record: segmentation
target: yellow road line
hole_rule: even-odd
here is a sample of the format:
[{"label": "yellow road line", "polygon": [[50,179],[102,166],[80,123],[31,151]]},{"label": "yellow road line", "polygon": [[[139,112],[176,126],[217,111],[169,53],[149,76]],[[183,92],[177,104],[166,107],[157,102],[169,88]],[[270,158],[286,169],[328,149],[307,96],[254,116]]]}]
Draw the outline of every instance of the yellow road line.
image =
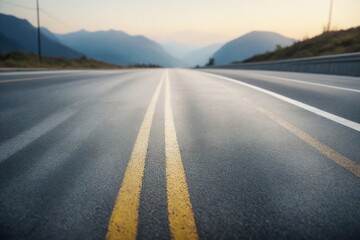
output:
[{"label": "yellow road line", "polygon": [[166,164],[167,199],[169,225],[172,238],[176,240],[179,239],[199,239],[198,235],[191,203],[187,184],[179,147],[177,139],[172,110],[171,105],[171,98],[169,78],[166,72],[165,105],[165,142]]},{"label": "yellow road line", "polygon": [[[290,123],[276,115],[262,108],[254,106],[256,109],[266,115],[271,119],[292,133],[310,146],[314,148],[318,151],[337,164],[356,175],[358,177],[360,177],[360,165],[356,163],[350,159],[337,152],[328,146],[322,143],[318,140],[309,134],[296,127]],[[245,99],[245,101],[250,102],[249,100]]]},{"label": "yellow road line", "polygon": [[4,80],[0,80],[0,84],[11,83],[16,82],[29,81],[40,80],[44,80],[63,77],[70,76],[72,76],[80,74],[81,73],[72,73],[74,74],[69,74],[57,75],[51,76],[35,77],[30,78],[14,79]]},{"label": "yellow road line", "polygon": [[147,110],[136,140],[119,192],[112,213],[108,228],[106,239],[136,239],[137,232],[139,204],[145,165],[145,161],[147,153],[148,145],[153,118],[156,106],[164,80],[163,77],[161,81],[158,85]]}]

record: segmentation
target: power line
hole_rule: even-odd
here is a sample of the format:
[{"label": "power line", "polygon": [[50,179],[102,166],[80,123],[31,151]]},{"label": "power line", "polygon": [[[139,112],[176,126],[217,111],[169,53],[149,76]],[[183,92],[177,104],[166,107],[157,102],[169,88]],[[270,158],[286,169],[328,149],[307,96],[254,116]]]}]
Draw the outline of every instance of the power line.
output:
[{"label": "power line", "polygon": [[64,25],[67,25],[59,19],[54,16],[48,12],[41,8],[40,8],[39,4],[39,0],[36,0],[36,8],[31,7],[23,5],[10,2],[9,2],[5,0],[0,1],[0,2],[5,3],[14,7],[15,7],[28,10],[36,11],[37,19],[37,33],[38,51],[39,60],[40,62],[42,57],[41,40],[41,35],[40,16],[40,12],[44,13],[44,14],[60,23]]},{"label": "power line", "polygon": [[[35,8],[27,6],[14,3],[9,2],[5,0],[2,0],[1,2],[5,3],[14,7],[15,7],[28,10],[37,11],[37,8]],[[39,11],[43,13],[49,17],[50,18],[66,26],[68,26],[67,24],[58,18],[51,14],[47,11],[39,7]]]},{"label": "power line", "polygon": [[31,10],[36,10],[36,8],[27,6],[14,3],[6,1],[7,0],[4,0],[0,1],[9,5],[13,5],[12,6],[24,9]]},{"label": "power line", "polygon": [[68,26],[67,24],[58,18],[54,16],[48,12],[43,9],[40,8],[40,11],[46,15],[54,20],[55,20],[60,23],[66,26]]}]

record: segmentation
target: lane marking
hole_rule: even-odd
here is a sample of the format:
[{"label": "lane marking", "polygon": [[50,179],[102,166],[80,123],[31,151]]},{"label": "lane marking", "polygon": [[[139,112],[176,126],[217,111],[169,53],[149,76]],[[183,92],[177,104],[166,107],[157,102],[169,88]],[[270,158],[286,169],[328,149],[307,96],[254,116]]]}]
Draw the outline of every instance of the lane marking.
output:
[{"label": "lane marking", "polygon": [[51,130],[69,118],[77,112],[77,110],[71,108],[60,112],[58,112],[43,120],[39,123],[31,128],[8,140],[0,145],[0,163],[14,154],[28,145],[32,142]]},{"label": "lane marking", "polygon": [[[55,113],[44,119],[34,126],[27,130],[25,130],[18,135],[0,144],[0,163],[25,147],[35,140],[48,132],[69,118],[76,113],[80,111],[79,107],[90,99],[90,103],[94,101],[94,97],[86,99],[88,98],[83,99],[78,102],[73,103],[66,107],[65,109]],[[95,96],[97,98],[110,89],[114,87],[114,83],[108,84],[107,83],[102,85],[106,87],[105,89],[100,89],[100,93]],[[116,82],[115,87],[117,84],[121,84]]]},{"label": "lane marking", "polygon": [[57,78],[66,77],[70,77],[82,74],[80,73],[74,73],[72,74],[66,74],[50,76],[38,77],[24,78],[18,79],[0,80],[0,84],[3,84],[17,82],[29,81],[42,80],[52,79]]},{"label": "lane marking", "polygon": [[280,117],[273,113],[269,111],[257,106],[245,98],[244,100],[255,107],[256,109],[264,114],[284,128],[299,138],[307,144],[315,149],[337,164],[356,175],[358,177],[360,177],[360,165],[350,159],[346,157],[334,150],[330,147],[322,143],[318,140],[309,134],[298,128]]},{"label": "lane marking", "polygon": [[87,76],[90,78],[94,76],[98,76],[99,75],[104,76],[116,74],[121,73],[127,73],[132,71],[130,70],[115,71],[105,70],[88,70],[86,71],[70,71],[69,74],[63,74],[48,76],[33,77],[17,79],[0,80],[0,84],[3,84],[17,82],[29,81],[44,80],[58,78],[67,77],[71,77],[90,73],[93,75]]},{"label": "lane marking", "polygon": [[338,116],[322,110],[295,100],[276,93],[259,87],[242,82],[241,81],[226,77],[214,74],[206,73],[202,72],[203,74],[214,77],[229,81],[238,84],[248,87],[267,94],[284,101],[301,108],[311,112],[337,123],[350,128],[357,131],[360,131],[360,124],[344,118]]},{"label": "lane marking", "polygon": [[282,77],[267,75],[260,74],[256,73],[247,73],[241,72],[240,74],[247,76],[251,76],[255,78],[258,77],[269,78],[291,82],[303,84],[318,86],[328,88],[340,90],[350,91],[353,92],[360,93],[360,90],[356,89],[341,87],[330,85],[329,85],[318,83],[304,81],[293,79]]},{"label": "lane marking", "polygon": [[68,73],[72,73],[81,72],[84,70],[50,70],[48,71],[39,70],[35,71],[19,71],[5,72],[1,72],[0,70],[0,76],[11,76],[18,75],[16,76],[27,75],[36,75],[51,74]]},{"label": "lane marking", "polygon": [[182,162],[180,151],[177,139],[176,132],[171,104],[171,96],[169,78],[168,74],[166,71],[165,92],[165,142],[166,164],[167,201],[168,207],[168,212],[169,226],[172,238],[176,240],[179,239],[199,239],[196,227],[195,220],[187,184],[184,168]]},{"label": "lane marking", "polygon": [[[86,121],[82,121],[80,126],[72,130],[70,134],[65,137],[62,141],[57,143],[50,149],[45,152],[45,153],[34,166],[29,170],[32,170],[28,172],[30,176],[33,176],[33,173],[36,172],[36,178],[40,179],[44,176],[49,173],[55,172],[58,167],[67,159],[68,159],[75,150],[79,148],[82,143],[91,135],[98,125],[99,125],[104,121],[106,114],[100,114],[97,111],[98,116],[88,118]],[[52,164],[43,164],[46,162]]]},{"label": "lane marking", "polygon": [[135,240],[137,233],[139,204],[145,165],[145,161],[147,153],[151,127],[156,106],[164,80],[164,76],[163,76],[155,91],[155,92],[147,109],[144,119],[142,123],[126,170],[124,176],[112,213],[109,223],[106,239],[131,239]]}]

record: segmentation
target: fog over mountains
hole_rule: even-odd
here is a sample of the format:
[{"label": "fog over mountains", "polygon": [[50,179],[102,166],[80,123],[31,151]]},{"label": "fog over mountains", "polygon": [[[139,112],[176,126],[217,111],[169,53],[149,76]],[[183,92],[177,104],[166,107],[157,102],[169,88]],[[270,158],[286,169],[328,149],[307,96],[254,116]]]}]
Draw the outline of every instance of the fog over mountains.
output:
[{"label": "fog over mountains", "polygon": [[[166,67],[193,67],[197,65],[202,66],[206,64],[211,57],[215,58],[215,65],[227,64],[236,61],[241,61],[254,55],[274,50],[277,45],[286,46],[293,44],[294,40],[272,32],[251,32],[229,42],[225,43],[219,43],[202,46],[192,46],[188,43],[176,42],[169,42],[160,44],[141,35],[136,36],[132,36],[122,31],[115,31],[115,30],[91,32],[84,30],[66,34],[55,34],[45,28],[41,28],[41,33],[42,51],[44,56],[56,57],[79,58],[85,56],[89,58],[101,61],[120,65],[143,64],[154,64]],[[0,53],[19,51],[37,53],[37,33],[36,28],[27,21],[10,15],[0,14]]]},{"label": "fog over mountains", "polygon": [[182,61],[186,63],[191,67],[196,66],[203,66],[207,64],[209,60],[217,50],[219,50],[223,45],[223,43],[215,43],[217,44],[212,44],[207,46],[192,50],[183,56]]},{"label": "fog over mountains", "polygon": [[223,44],[224,43],[219,43],[211,44],[207,46],[201,47],[191,45],[177,42],[165,42],[167,43],[162,43],[162,45],[166,51],[167,51],[172,55],[181,60],[182,63],[184,67],[189,67],[202,66],[206,64],[212,56]]}]

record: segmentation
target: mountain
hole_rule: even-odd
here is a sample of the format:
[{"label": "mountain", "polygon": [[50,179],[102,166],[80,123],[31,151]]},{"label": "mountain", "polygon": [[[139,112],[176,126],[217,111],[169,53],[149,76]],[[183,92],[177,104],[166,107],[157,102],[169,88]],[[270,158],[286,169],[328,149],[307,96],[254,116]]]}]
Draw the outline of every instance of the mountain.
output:
[{"label": "mountain", "polygon": [[213,56],[215,60],[215,64],[218,65],[228,64],[237,61],[241,61],[248,58],[258,54],[263,53],[274,50],[278,44],[283,47],[291,45],[294,41],[294,40],[281,35],[276,33],[271,32],[253,31],[227,43],[216,52]]},{"label": "mountain", "polygon": [[110,63],[123,65],[138,64],[155,64],[167,67],[176,66],[180,65],[180,61],[170,55],[157,43],[143,36],[131,36],[124,32],[111,30],[105,31],[90,32],[83,30],[82,31],[66,34],[57,34],[56,37],[62,43],[78,51],[83,53],[90,58]]},{"label": "mountain", "polygon": [[296,58],[312,57],[319,56],[360,52],[360,27],[352,28],[345,30],[325,32],[319,35],[312,38],[297,42],[291,46],[284,48],[280,48],[272,52],[255,56],[251,58],[244,61],[245,62],[267,61],[276,60],[280,60]]},{"label": "mountain", "polygon": [[42,27],[43,28],[40,28],[41,33],[46,37],[54,42],[59,43],[61,42],[57,39],[56,35],[51,32],[46,28]]},{"label": "mountain", "polygon": [[22,46],[16,42],[11,39],[0,33],[0,52],[11,52],[20,51],[22,48]]},{"label": "mountain", "polygon": [[189,52],[183,56],[181,60],[185,63],[186,63],[188,67],[194,67],[198,65],[201,66],[205,65],[209,60],[213,54],[223,46],[223,44],[222,43],[218,43],[216,44],[212,44],[208,46],[196,49]]},{"label": "mountain", "polygon": [[[10,15],[0,14],[0,34],[2,35],[0,38],[1,52],[3,53],[15,51],[22,51],[26,52],[37,53],[38,50],[37,45],[37,29],[28,22],[28,21],[11,16]],[[50,39],[43,34],[41,34],[42,52],[44,56],[55,57],[80,58],[82,54],[71,49],[61,44]]]}]

